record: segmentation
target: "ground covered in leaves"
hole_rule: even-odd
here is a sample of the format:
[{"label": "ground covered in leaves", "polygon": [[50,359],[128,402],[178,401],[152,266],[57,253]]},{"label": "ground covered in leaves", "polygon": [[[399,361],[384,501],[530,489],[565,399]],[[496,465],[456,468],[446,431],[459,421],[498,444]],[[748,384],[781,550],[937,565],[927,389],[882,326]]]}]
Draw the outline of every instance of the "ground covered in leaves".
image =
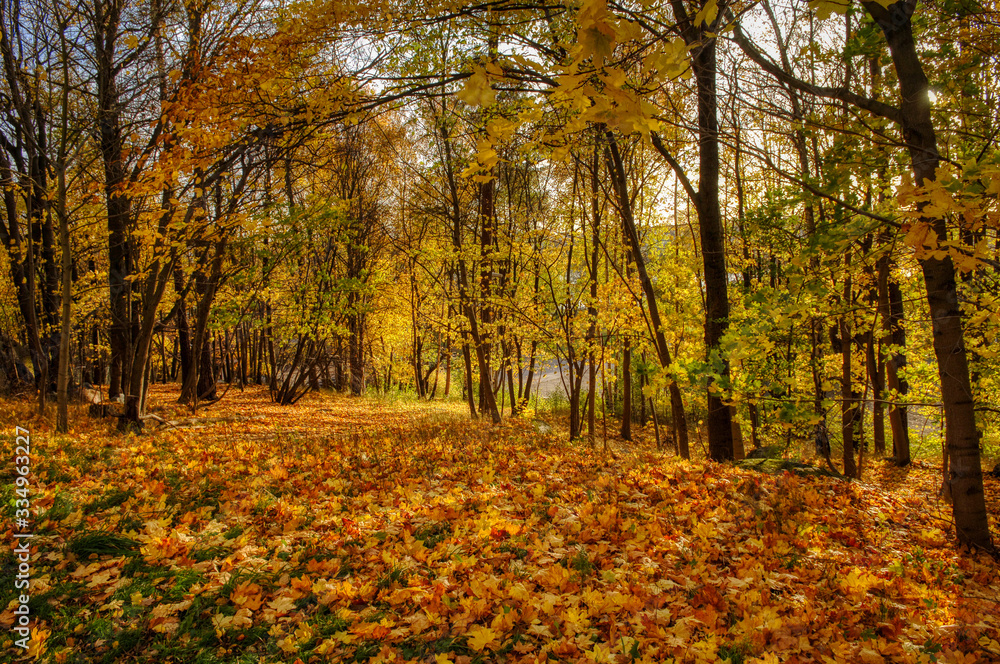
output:
[{"label": "ground covered in leaves", "polygon": [[[873,463],[874,483],[848,483],[831,477],[774,474],[714,463],[684,462],[641,446],[615,446],[614,456],[537,432],[528,422],[511,421],[498,428],[469,422],[449,408],[315,396],[290,409],[270,405],[264,392],[234,393],[211,411],[243,416],[134,437],[118,436],[107,423],[80,420],[74,433],[58,437],[31,415],[31,404],[7,402],[0,407],[6,460],[2,472],[5,541],[0,592],[0,659],[24,656],[8,630],[14,619],[12,491],[13,425],[33,428],[33,527],[31,611],[35,624],[30,655],[50,662],[584,662],[1000,662],[1000,584],[993,559],[959,550],[951,539],[949,509],[935,498],[940,470],[921,465],[904,471]],[[987,498],[995,510],[999,488],[991,479]]]}]

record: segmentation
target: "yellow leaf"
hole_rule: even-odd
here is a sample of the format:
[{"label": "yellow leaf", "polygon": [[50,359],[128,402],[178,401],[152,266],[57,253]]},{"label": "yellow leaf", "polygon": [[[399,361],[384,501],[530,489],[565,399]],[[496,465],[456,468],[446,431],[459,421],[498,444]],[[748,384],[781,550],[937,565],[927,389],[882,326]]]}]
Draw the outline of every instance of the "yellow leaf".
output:
[{"label": "yellow leaf", "polygon": [[978,264],[978,262],[975,256],[970,256],[966,254],[958,252],[952,253],[952,257],[956,267],[961,273],[966,274],[975,270]]},{"label": "yellow leaf", "polygon": [[824,20],[830,17],[832,13],[845,14],[850,4],[850,0],[810,0],[809,5],[817,14],[817,18]]},{"label": "yellow leaf", "polygon": [[467,79],[463,88],[458,92],[456,96],[467,105],[474,106],[486,106],[494,102],[495,96],[495,92],[492,88],[488,77],[485,71],[480,68],[476,68],[471,76]]},{"label": "yellow leaf", "polygon": [[495,118],[488,123],[486,127],[487,133],[493,138],[501,140],[509,140],[518,126],[515,123],[503,118]]},{"label": "yellow leaf", "polygon": [[293,635],[289,635],[277,642],[277,644],[283,652],[290,654],[296,652],[299,648]]},{"label": "yellow leaf", "polygon": [[611,55],[615,44],[616,36],[616,31],[607,8],[607,0],[585,0],[582,4],[578,13],[578,24],[576,53],[578,61],[592,58],[595,64],[600,65]]},{"label": "yellow leaf", "polygon": [[698,12],[694,20],[695,27],[703,24],[707,26],[714,21],[718,13],[718,7],[717,0],[709,0]]},{"label": "yellow leaf", "polygon": [[51,632],[40,627],[31,629],[31,636],[27,652],[27,656],[39,659],[44,655],[47,649],[46,641]]},{"label": "yellow leaf", "polygon": [[279,614],[287,614],[294,610],[296,604],[289,597],[279,597],[268,604],[269,607]]},{"label": "yellow leaf", "polygon": [[534,635],[550,639],[555,638],[548,626],[543,624],[536,620],[534,624],[529,627],[528,632]]},{"label": "yellow leaf", "polygon": [[779,664],[781,660],[776,653],[768,652],[759,657],[750,660],[748,660],[754,664]]},{"label": "yellow leaf", "polygon": [[314,632],[311,626],[306,623],[301,623],[295,630],[294,635],[300,644],[307,642],[313,638]]},{"label": "yellow leaf", "polygon": [[593,662],[600,664],[608,663],[613,661],[613,657],[609,646],[598,643],[594,645],[592,650],[585,652],[587,659]]},{"label": "yellow leaf", "polygon": [[493,630],[487,627],[478,626],[466,632],[469,638],[467,645],[477,651],[482,651],[486,646],[494,641],[498,634]]}]

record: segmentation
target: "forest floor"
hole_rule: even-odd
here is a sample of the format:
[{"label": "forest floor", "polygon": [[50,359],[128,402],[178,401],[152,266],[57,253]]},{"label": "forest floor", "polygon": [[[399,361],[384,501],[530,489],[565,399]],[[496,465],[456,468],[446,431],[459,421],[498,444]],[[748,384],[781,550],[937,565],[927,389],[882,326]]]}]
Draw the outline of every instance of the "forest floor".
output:
[{"label": "forest floor", "polygon": [[[74,416],[72,432],[56,436],[27,401],[0,401],[4,462],[0,468],[5,544],[0,556],[0,659],[28,657],[50,662],[539,662],[979,662],[1000,661],[1000,584],[994,559],[958,548],[951,533],[950,507],[937,499],[941,470],[925,462],[902,471],[880,461],[869,463],[866,483],[784,472],[772,475],[730,465],[682,461],[645,442],[592,447],[537,433],[530,421],[508,420],[498,427],[467,421],[459,404],[430,404],[311,394],[293,407],[272,406],[265,390],[234,391],[199,416],[218,419],[137,436],[117,434],[111,422]],[[31,429],[30,649],[15,646],[16,572],[14,425]],[[159,389],[152,396],[163,419],[185,418],[171,390]],[[994,526],[1000,523],[1000,482],[990,477],[986,490]]]}]

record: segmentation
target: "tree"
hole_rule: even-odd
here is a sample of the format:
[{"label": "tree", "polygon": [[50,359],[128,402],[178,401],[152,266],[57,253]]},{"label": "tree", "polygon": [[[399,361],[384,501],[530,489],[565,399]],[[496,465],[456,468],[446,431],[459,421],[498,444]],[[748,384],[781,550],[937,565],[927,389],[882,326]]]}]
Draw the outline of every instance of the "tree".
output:
[{"label": "tree", "polygon": [[[958,537],[963,543],[986,548],[992,547],[983,491],[978,433],[957,289],[957,275],[951,253],[936,249],[949,240],[946,218],[942,213],[933,213],[929,200],[915,199],[911,237],[918,236],[917,251],[934,329],[934,350],[937,360],[947,431],[946,436],[950,470],[947,486],[952,497]],[[910,156],[914,186],[924,191],[936,181],[940,162],[935,127],[932,120],[928,84],[917,50],[911,18],[915,9],[915,1],[901,0],[886,7],[872,2],[861,3],[866,12],[882,31],[895,69],[899,87],[899,105],[895,106],[854,93],[846,87],[817,86],[793,77],[764,56],[745,36],[737,23],[736,39],[748,56],[777,78],[804,92],[853,104],[898,125]]]}]

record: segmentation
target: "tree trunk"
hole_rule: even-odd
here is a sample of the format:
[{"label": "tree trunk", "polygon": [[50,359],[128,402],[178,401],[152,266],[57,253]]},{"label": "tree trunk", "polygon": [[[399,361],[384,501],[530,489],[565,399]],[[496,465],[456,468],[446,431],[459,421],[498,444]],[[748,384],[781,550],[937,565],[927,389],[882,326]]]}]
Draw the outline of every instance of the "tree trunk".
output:
[{"label": "tree trunk", "polygon": [[[905,352],[906,336],[903,324],[904,313],[901,289],[896,281],[891,278],[891,271],[888,271],[885,296],[888,314],[884,319],[885,333],[893,348],[885,361],[886,389],[894,394],[896,401],[905,403],[908,396],[908,383],[905,377],[899,371],[905,368],[907,361]],[[893,404],[889,410],[889,418],[893,441],[893,456],[897,465],[903,467],[910,463],[910,450],[908,416],[908,410],[906,405]]]},{"label": "tree trunk", "polygon": [[529,364],[527,376],[525,380],[525,387],[522,399],[522,408],[526,408],[530,402],[532,386],[534,380],[536,359],[537,341],[532,341],[529,359]]},{"label": "tree trunk", "polygon": [[884,456],[886,449],[884,418],[884,362],[881,362],[881,353],[876,351],[875,335],[872,333],[867,335],[866,342],[866,360],[867,370],[872,389],[873,415],[873,423],[872,440],[875,453],[880,456]]},{"label": "tree trunk", "polygon": [[653,420],[656,446],[657,450],[662,450],[662,442],[658,418],[655,407],[655,402],[652,396],[648,398],[651,415]]},{"label": "tree trunk", "polygon": [[582,385],[582,377],[578,376],[576,370],[576,363],[572,351],[572,346],[570,346],[570,357],[567,363],[569,370],[568,382],[569,386],[570,416],[570,420],[569,424],[570,428],[569,435],[570,440],[574,440],[578,438],[582,429],[580,413],[580,388]]},{"label": "tree trunk", "polygon": [[[365,392],[365,378],[363,349],[364,345],[364,331],[365,325],[364,314],[360,312],[353,312],[349,318],[350,335],[349,340],[349,361],[351,394],[358,397]],[[360,302],[354,305],[360,307]]]},{"label": "tree trunk", "polygon": [[446,367],[445,372],[445,379],[444,396],[446,399],[450,396],[451,382],[452,356],[451,338],[449,335],[446,342],[446,348],[445,363]]},{"label": "tree trunk", "polygon": [[587,336],[588,350],[588,410],[587,415],[588,435],[592,445],[595,441],[596,431],[596,352],[595,345],[598,326],[596,303],[598,294],[598,275],[601,211],[598,201],[600,168],[600,144],[601,134],[596,134],[591,169],[591,243],[588,267],[590,286],[589,292],[588,315],[590,319]]},{"label": "tree trunk", "polygon": [[[840,347],[842,359],[841,393],[842,403],[842,420],[843,460],[845,476],[853,478],[857,476],[857,469],[854,446],[854,430],[855,406],[853,396],[852,352],[853,346],[851,336],[851,330],[845,313],[841,316],[839,325]],[[852,293],[851,279],[848,275],[844,288],[844,308],[850,308]],[[849,255],[846,262],[849,270],[850,262]]]},{"label": "tree trunk", "polygon": [[[949,471],[946,487],[953,499],[953,510],[958,538],[963,544],[992,549],[992,543],[985,503],[978,433],[954,266],[950,255],[940,258],[918,254],[932,320],[934,350],[937,359],[945,416]],[[909,150],[915,185],[920,186],[935,181],[939,159],[928,91],[928,81],[919,59],[909,15],[913,7],[900,2],[892,5],[892,12],[875,3],[865,2],[865,9],[880,26],[885,35],[900,86],[900,121],[903,137]],[[949,238],[944,216],[924,216],[920,220],[932,229],[940,243]]]},{"label": "tree trunk", "polygon": [[[190,337],[190,330],[187,312],[187,307],[182,293],[177,311],[177,346],[180,363],[180,377],[182,385],[186,385],[193,369],[192,343]],[[174,271],[174,290],[181,294],[183,288],[181,271],[179,265]],[[183,388],[179,401],[184,404],[186,400]]]},{"label": "tree trunk", "polygon": [[59,354],[57,395],[57,431],[64,434],[68,431],[68,410],[70,375],[69,364],[71,327],[71,308],[72,262],[68,214],[65,209],[66,194],[64,169],[59,170],[59,223],[62,270],[61,281],[62,292],[61,313],[61,328]]},{"label": "tree trunk", "polygon": [[[464,381],[466,389],[464,390],[470,411],[470,416],[473,420],[477,418],[477,412],[473,390],[473,379],[471,359],[471,353],[469,344],[466,340],[462,345],[463,359]],[[463,332],[463,336],[468,333]]]},{"label": "tree trunk", "polygon": [[[615,192],[618,199],[625,233],[638,273],[649,311],[649,319],[652,327],[651,331],[657,352],[657,356],[662,369],[668,369],[672,363],[652,283],[648,275],[627,190],[624,167],[614,134],[607,131],[609,146],[608,154],[609,168]],[[669,385],[674,432],[676,436],[678,452],[685,459],[689,458],[688,431],[681,394],[676,382],[671,379]]]},{"label": "tree trunk", "polygon": [[[31,233],[25,238],[21,233],[18,216],[18,206],[15,194],[18,188],[5,153],[0,150],[0,187],[2,191],[7,224],[0,226],[0,238],[4,242],[8,257],[9,271],[15,290],[18,306],[24,322],[26,336],[31,352],[32,367],[36,386],[47,371],[47,362],[41,347],[39,332],[39,322],[34,296],[34,273],[32,262]],[[39,394],[40,400],[44,400],[44,391]]]},{"label": "tree trunk", "polygon": [[131,363],[130,314],[133,266],[132,261],[133,251],[129,230],[131,222],[131,201],[125,190],[127,175],[123,152],[124,139],[120,116],[122,107],[117,82],[116,52],[121,5],[114,2],[99,2],[94,4],[97,11],[94,39],[97,68],[97,105],[100,148],[104,170],[107,218],[109,267],[108,272],[110,315],[109,335],[112,366],[108,397],[114,401],[122,392],[124,376],[130,373]]},{"label": "tree trunk", "polygon": [[626,338],[624,342],[623,355],[621,369],[623,377],[623,399],[621,429],[620,433],[624,440],[632,440],[631,432],[632,410],[632,378],[631,345],[630,340]]},{"label": "tree trunk", "polygon": [[733,441],[734,459],[739,460],[745,458],[745,450],[742,429],[736,417],[736,407],[730,404],[730,417],[732,429],[731,433]]},{"label": "tree trunk", "polygon": [[729,408],[723,400],[723,391],[728,389],[730,371],[728,360],[722,355],[721,342],[729,323],[728,283],[723,228],[718,196],[720,167],[719,160],[716,78],[716,38],[711,38],[695,52],[692,61],[698,92],[699,159],[699,185],[697,205],[706,292],[705,346],[708,360],[718,374],[718,380],[712,380],[709,385],[707,408],[709,455],[715,462],[733,459],[732,421]]}]

